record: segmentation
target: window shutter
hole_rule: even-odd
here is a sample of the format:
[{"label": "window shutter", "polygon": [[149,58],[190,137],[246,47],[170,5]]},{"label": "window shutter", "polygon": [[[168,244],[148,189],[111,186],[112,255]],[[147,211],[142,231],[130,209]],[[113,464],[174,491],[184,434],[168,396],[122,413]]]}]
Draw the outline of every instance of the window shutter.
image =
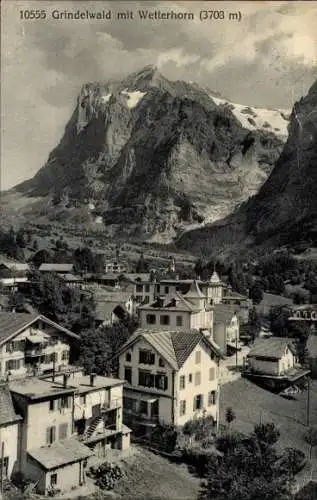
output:
[{"label": "window shutter", "polygon": [[201,395],[201,407],[199,408],[203,408],[204,404],[204,397],[205,396]]},{"label": "window shutter", "polygon": [[56,439],[56,427],[54,426],[50,429],[52,429],[52,443],[54,443]]},{"label": "window shutter", "polygon": [[167,390],[168,388],[168,377],[166,376],[164,376],[164,390]]},{"label": "window shutter", "polygon": [[160,387],[160,375],[155,375],[155,388],[159,389]]},{"label": "window shutter", "polygon": [[51,429],[49,426],[46,431],[46,443],[49,444],[50,444],[51,440]]}]

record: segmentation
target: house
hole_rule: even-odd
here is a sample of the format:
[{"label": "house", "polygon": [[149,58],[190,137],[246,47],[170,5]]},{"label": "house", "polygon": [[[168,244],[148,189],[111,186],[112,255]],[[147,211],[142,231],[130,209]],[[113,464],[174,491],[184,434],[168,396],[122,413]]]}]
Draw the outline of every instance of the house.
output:
[{"label": "house", "polygon": [[79,368],[69,373],[56,373],[45,378],[31,377],[9,383],[9,389],[15,406],[22,418],[17,446],[17,469],[37,483],[37,491],[42,494],[50,494],[50,490],[57,489],[66,492],[85,483],[88,461],[91,456],[105,457],[108,448],[127,449],[130,444],[130,429],[122,424],[122,394],[123,380],[101,377],[94,374],[86,375]]},{"label": "house", "polygon": [[83,278],[77,275],[75,275],[71,273],[64,273],[66,274],[60,273],[59,275],[61,279],[65,282],[65,284],[71,288],[81,288],[83,284]]},{"label": "house", "polygon": [[22,276],[26,276],[27,272],[31,269],[30,268],[29,264],[21,262],[7,261],[1,261],[0,264],[0,276],[4,275],[8,275],[7,277],[12,276],[10,275]]},{"label": "house", "polygon": [[27,477],[37,483],[37,491],[42,494],[48,494],[51,489],[57,489],[67,491],[85,482],[85,472],[87,465],[87,459],[92,455],[92,451],[82,443],[73,437],[73,417],[75,388],[67,386],[66,374],[64,385],[35,378],[29,378],[9,383],[9,387],[15,407],[23,418],[18,444],[18,469]]},{"label": "house", "polygon": [[19,377],[23,377],[29,374],[61,369],[63,366],[67,366],[72,356],[72,347],[78,343],[79,337],[74,333],[41,315],[37,313],[30,314],[26,313],[0,312],[0,379]]},{"label": "house", "polygon": [[105,273],[118,273],[118,274],[123,272],[126,270],[126,266],[122,263],[120,263],[116,261],[110,261],[105,264],[104,269]]},{"label": "house", "polygon": [[93,292],[96,307],[95,314],[95,318],[97,326],[106,325],[111,325],[128,315],[133,315],[135,311],[133,297],[130,292],[127,292],[119,288],[103,287],[90,288]]},{"label": "house", "polygon": [[204,282],[201,286],[202,291],[206,294],[209,303],[218,304],[222,302],[224,294],[226,288],[226,284],[221,281],[218,274],[215,270],[211,276],[209,281]]},{"label": "house", "polygon": [[197,330],[178,331],[171,329],[138,328],[122,347],[117,354],[119,361],[119,377],[124,379],[127,383],[124,387],[124,398],[123,402],[124,420],[128,425],[145,432],[150,427],[160,423],[182,426],[186,421],[206,415],[211,415],[216,421],[218,417],[218,377],[219,361],[222,355],[216,345],[201,332]]},{"label": "house", "polygon": [[315,379],[316,377],[317,379],[317,336],[315,332],[311,332],[307,340],[306,346],[308,362],[309,362],[309,366],[311,371],[311,377]]},{"label": "house", "polygon": [[[66,382],[68,386],[74,388],[73,432],[77,435],[78,439],[90,448],[98,457],[105,457],[107,448],[125,449],[130,446],[130,429],[122,424],[122,405],[123,387],[124,381],[118,379],[96,375],[97,374],[84,375],[82,369],[74,370],[69,375]],[[60,383],[64,383],[65,375],[56,373],[53,377],[48,377],[48,380],[54,381]]]},{"label": "house", "polygon": [[143,328],[156,328],[172,330],[180,330],[203,329],[207,331],[209,335],[212,335],[213,325],[213,311],[212,306],[208,306],[206,297],[201,291],[198,285],[197,281],[193,281],[187,293],[183,295],[177,291],[174,295],[164,297],[160,297],[150,304],[141,305],[138,310],[140,325]]},{"label": "house", "polygon": [[215,304],[213,308],[214,319],[213,330],[213,339],[217,344],[223,354],[227,354],[228,349],[232,351],[240,347],[239,326],[239,319],[238,315],[236,311],[236,306],[232,306],[223,304]]},{"label": "house", "polygon": [[10,479],[12,472],[16,470],[18,458],[18,448],[19,426],[22,420],[22,417],[16,413],[13,403],[10,391],[7,385],[2,385],[0,388],[0,445],[1,449],[0,462],[0,471],[2,469],[3,479]]},{"label": "house", "polygon": [[39,268],[40,273],[41,272],[45,272],[56,273],[61,274],[74,273],[74,265],[71,263],[42,263]]},{"label": "house", "polygon": [[262,375],[266,375],[278,377],[286,375],[291,369],[298,367],[298,360],[294,344],[294,340],[287,338],[272,337],[267,339],[263,338],[256,339],[247,356],[247,370],[252,373]]}]

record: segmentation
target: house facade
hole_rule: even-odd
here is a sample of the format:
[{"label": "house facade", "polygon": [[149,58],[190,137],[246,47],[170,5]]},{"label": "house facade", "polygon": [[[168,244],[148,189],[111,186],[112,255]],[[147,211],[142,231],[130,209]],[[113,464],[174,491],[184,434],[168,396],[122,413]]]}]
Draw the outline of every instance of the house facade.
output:
[{"label": "house facade", "polygon": [[214,307],[214,316],[213,335],[213,339],[217,344],[222,352],[226,354],[228,349],[236,349],[239,345],[240,338],[239,335],[240,329],[240,325],[239,318],[236,312],[235,307],[229,306],[222,304],[216,304]]},{"label": "house facade", "polygon": [[0,379],[4,380],[8,378],[21,377],[32,374],[61,369],[69,364],[72,346],[79,341],[79,337],[75,334],[43,316],[36,313],[32,314],[22,313],[4,312],[0,314]]},{"label": "house facade", "polygon": [[286,375],[289,371],[298,366],[298,359],[294,345],[294,340],[286,338],[270,337],[272,338],[266,338],[256,339],[247,356],[247,370],[253,374],[273,376],[278,377]]},{"label": "house facade", "polygon": [[122,449],[130,446],[130,430],[122,424],[122,391],[123,381],[99,376],[93,374],[85,376],[80,369],[68,373],[52,375],[44,378],[32,377],[9,383],[9,388],[15,407],[22,419],[17,447],[17,469],[37,483],[37,491],[42,494],[50,494],[50,490],[59,490],[66,492],[85,483],[89,457],[95,455],[105,458],[107,448],[115,448]]},{"label": "house facade", "polygon": [[208,306],[206,298],[201,291],[195,280],[190,287],[189,291],[184,295],[178,292],[170,296],[156,298],[156,301],[150,304],[143,305],[138,308],[139,318],[141,328],[157,328],[171,330],[171,329],[179,331],[195,329],[202,329],[208,331],[208,335],[212,336],[213,324],[213,310],[211,306]]},{"label": "house facade", "polygon": [[137,425],[145,428],[161,423],[182,426],[188,420],[209,414],[217,421],[218,409],[218,377],[219,361],[221,354],[214,344],[202,333],[196,330],[188,331],[144,329],[140,328],[135,332],[118,353],[119,363],[119,376],[127,381],[124,390],[124,418],[128,425]]}]

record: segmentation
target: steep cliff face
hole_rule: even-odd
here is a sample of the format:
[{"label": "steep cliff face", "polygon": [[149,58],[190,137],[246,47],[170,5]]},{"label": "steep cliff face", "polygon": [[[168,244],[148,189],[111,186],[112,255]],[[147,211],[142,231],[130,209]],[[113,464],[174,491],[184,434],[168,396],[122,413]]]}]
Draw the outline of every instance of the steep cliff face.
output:
[{"label": "steep cliff face", "polygon": [[[191,225],[219,219],[232,211],[234,207],[256,192],[268,175],[282,148],[286,132],[287,116],[278,111],[258,110],[239,106],[214,96],[207,90],[185,82],[169,82],[151,65],[119,82],[95,83],[83,85],[74,112],[59,144],[50,154],[47,162],[34,178],[18,186],[15,190],[33,197],[50,196],[55,207],[62,204],[68,209],[79,206],[86,207],[100,221],[120,233],[135,234],[144,237],[171,238]],[[272,126],[263,117],[272,117]]]},{"label": "steep cliff face", "polygon": [[239,210],[218,224],[185,234],[179,239],[179,246],[185,246],[195,244],[194,242],[202,239],[208,243],[213,242],[214,246],[220,248],[239,242],[243,242],[250,244],[261,244],[270,239],[277,244],[295,244],[301,240],[315,245],[317,241],[317,98],[317,81],[310,89],[306,97],[302,98],[294,106],[291,114],[288,139],[270,175],[257,194],[241,206]]}]

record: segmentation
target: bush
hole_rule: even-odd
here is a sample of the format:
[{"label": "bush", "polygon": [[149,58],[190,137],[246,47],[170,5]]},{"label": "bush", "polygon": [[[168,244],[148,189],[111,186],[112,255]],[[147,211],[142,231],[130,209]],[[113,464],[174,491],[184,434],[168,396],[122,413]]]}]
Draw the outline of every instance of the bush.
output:
[{"label": "bush", "polygon": [[196,473],[201,477],[205,477],[207,473],[208,469],[209,462],[212,460],[217,460],[218,458],[215,452],[208,451],[199,449],[185,448],[183,452],[182,458],[185,463],[193,467]]},{"label": "bush", "polygon": [[112,490],[114,487],[116,482],[122,477],[122,473],[121,468],[117,465],[107,462],[106,462],[96,467],[91,467],[89,471],[89,476],[90,476],[96,479],[96,484],[100,489],[105,490]]},{"label": "bush", "polygon": [[286,473],[290,473],[292,476],[298,473],[305,466],[306,462],[306,456],[302,451],[295,448],[286,448],[283,453],[278,463],[280,469],[284,470]]}]

